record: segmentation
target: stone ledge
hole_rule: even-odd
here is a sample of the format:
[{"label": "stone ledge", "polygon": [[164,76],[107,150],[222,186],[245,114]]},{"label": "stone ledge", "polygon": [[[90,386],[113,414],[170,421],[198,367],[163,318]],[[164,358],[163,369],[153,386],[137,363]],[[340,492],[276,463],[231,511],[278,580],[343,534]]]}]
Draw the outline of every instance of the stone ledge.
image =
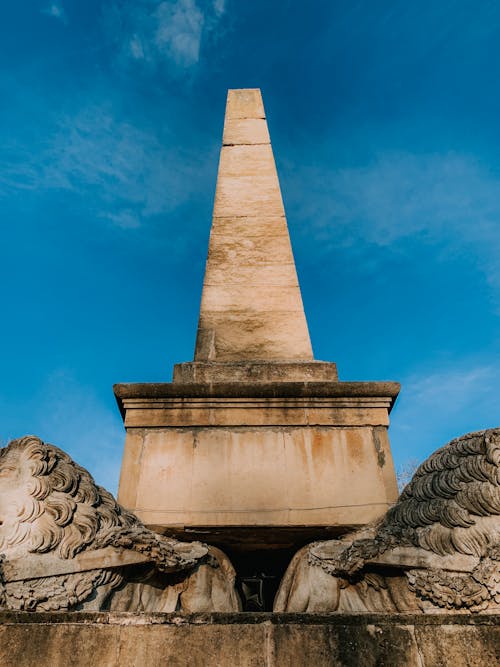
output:
[{"label": "stone ledge", "polygon": [[187,614],[151,612],[147,613],[117,612],[69,612],[63,611],[51,612],[0,611],[0,625],[25,624],[85,624],[92,623],[110,625],[124,625],[128,626],[153,624],[181,626],[190,625],[255,625],[264,623],[274,625],[306,625],[357,626],[374,624],[383,625],[441,626],[445,625],[498,627],[500,631],[500,614],[455,614],[451,613],[427,614],[397,613],[354,613],[348,614],[326,613],[281,613],[259,612],[221,613],[201,613]]},{"label": "stone ledge", "polygon": [[490,667],[498,662],[499,616],[375,614],[338,615],[249,613],[231,614],[200,614],[185,616],[175,614],[83,613],[48,613],[2,612],[0,616],[0,664],[4,667],[86,667],[91,664],[101,667],[154,667],[158,665],[206,667],[262,666],[269,667],[309,666],[370,667],[382,666],[401,667]]},{"label": "stone ledge", "polygon": [[384,398],[388,399],[388,410],[391,410],[401,387],[397,382],[326,382],[284,382],[182,383],[178,382],[168,383],[120,383],[113,386],[114,393],[122,416],[126,415],[124,403],[126,399],[139,399],[147,401],[151,399],[222,398],[260,398],[265,399],[280,398]]},{"label": "stone ledge", "polygon": [[186,428],[219,427],[223,428],[260,427],[365,427],[388,426],[388,415],[391,408],[391,399],[387,397],[361,397],[347,398],[343,397],[319,398],[286,398],[282,399],[266,398],[184,398],[132,398],[123,400],[124,420],[126,428]]}]

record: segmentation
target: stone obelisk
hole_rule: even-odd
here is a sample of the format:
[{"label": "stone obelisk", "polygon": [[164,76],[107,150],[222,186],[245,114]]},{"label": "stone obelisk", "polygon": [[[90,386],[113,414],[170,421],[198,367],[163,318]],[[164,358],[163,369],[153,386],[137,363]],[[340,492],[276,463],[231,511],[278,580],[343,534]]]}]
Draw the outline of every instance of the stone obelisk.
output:
[{"label": "stone obelisk", "polygon": [[228,96],[207,264],[202,296],[195,360],[219,362],[251,360],[313,360],[313,355],[294,262],[280,189],[261,96],[259,90],[229,91]]},{"label": "stone obelisk", "polygon": [[164,532],[195,538],[242,551],[297,546],[309,540],[336,534],[381,517],[398,495],[387,431],[389,413],[400,387],[394,382],[338,382],[336,364],[314,361],[260,90],[230,90],[228,96],[210,240],[194,360],[175,366],[173,383],[115,385],[115,391],[127,431],[118,500],[139,515],[146,524]]},{"label": "stone obelisk", "polygon": [[221,381],[282,379],[287,381],[313,378],[336,381],[337,373],[335,363],[314,362],[312,349],[296,271],[279,183],[260,89],[229,90],[227,102],[209,247],[202,296],[194,362],[175,366],[175,381]]}]

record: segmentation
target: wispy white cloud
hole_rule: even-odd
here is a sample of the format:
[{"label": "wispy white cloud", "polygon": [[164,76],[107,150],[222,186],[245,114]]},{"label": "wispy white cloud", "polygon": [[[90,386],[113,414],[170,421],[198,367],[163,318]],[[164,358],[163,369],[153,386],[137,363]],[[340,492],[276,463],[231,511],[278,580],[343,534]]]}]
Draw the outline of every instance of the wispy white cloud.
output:
[{"label": "wispy white cloud", "polygon": [[476,363],[470,361],[426,373],[421,372],[402,379],[402,391],[392,416],[390,433],[394,456],[400,465],[417,458],[421,461],[433,451],[451,439],[470,431],[499,426],[500,422],[500,412],[498,408],[498,388],[500,381],[500,363]]},{"label": "wispy white cloud", "polygon": [[48,6],[41,10],[42,13],[62,21],[63,23],[67,23],[67,16],[65,11],[61,3],[57,2],[53,2]]},{"label": "wispy white cloud", "polygon": [[113,6],[111,11],[107,13],[105,25],[116,46],[119,61],[126,65],[128,61],[140,61],[153,67],[167,65],[184,72],[199,63],[203,37],[209,33],[213,34],[225,12],[225,1],[221,0],[200,3],[195,0],[164,0],[160,2],[153,0],[142,0]]},{"label": "wispy white cloud", "polygon": [[138,35],[133,35],[130,40],[129,44],[130,48],[130,53],[133,58],[137,60],[145,59],[145,52],[143,46],[142,41]]},{"label": "wispy white cloud", "polygon": [[198,8],[193,0],[178,0],[174,2],[161,2],[155,14],[155,29],[152,41],[158,53],[164,57],[170,58],[178,65],[188,67],[198,62],[204,19],[204,15]]},{"label": "wispy white cloud", "polygon": [[225,0],[214,0],[213,7],[214,7],[214,11],[217,17],[220,17],[225,11]]},{"label": "wispy white cloud", "polygon": [[166,135],[162,137],[118,118],[110,106],[91,106],[81,110],[74,115],[66,115],[60,118],[57,130],[42,149],[28,154],[18,145],[5,152],[0,163],[0,196],[10,196],[15,189],[36,191],[65,190],[82,197],[82,201],[94,215],[124,229],[136,228],[152,217],[173,211],[192,197],[199,183],[203,180],[211,155],[202,160],[197,152],[182,149]]},{"label": "wispy white cloud", "polygon": [[412,403],[425,411],[438,410],[449,415],[460,414],[466,405],[480,398],[484,400],[483,393],[488,393],[494,381],[498,380],[500,369],[490,365],[482,365],[476,367],[455,369],[446,371],[436,372],[430,375],[414,376],[408,379],[406,393],[412,397]]},{"label": "wispy white cloud", "polygon": [[382,155],[367,166],[330,171],[316,168],[306,169],[301,176],[311,189],[304,205],[296,202],[301,215],[310,220],[314,232],[325,244],[347,246],[361,242],[384,247],[409,239],[444,246],[449,253],[466,252],[476,256],[481,269],[493,287],[500,288],[500,235],[499,231],[500,209],[500,178],[470,156],[455,154],[425,154],[393,153]]},{"label": "wispy white cloud", "polygon": [[107,212],[103,215],[108,219],[115,225],[120,228],[125,229],[133,229],[137,228],[141,226],[141,221],[140,217],[137,213],[132,210],[127,209],[123,209],[117,213],[111,212]]}]

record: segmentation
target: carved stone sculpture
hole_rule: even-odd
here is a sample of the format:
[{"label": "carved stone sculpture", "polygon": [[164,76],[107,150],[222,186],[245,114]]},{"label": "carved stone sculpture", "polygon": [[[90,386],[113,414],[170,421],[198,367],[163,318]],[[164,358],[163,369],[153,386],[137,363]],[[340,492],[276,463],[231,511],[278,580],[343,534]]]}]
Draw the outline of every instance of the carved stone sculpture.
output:
[{"label": "carved stone sculpture", "polygon": [[420,466],[394,506],[380,523],[341,539],[310,544],[296,554],[283,579],[275,601],[274,610],[294,612],[427,612],[498,613],[500,609],[500,428],[465,435],[452,441],[434,453]]},{"label": "carved stone sculpture", "polygon": [[96,484],[90,474],[60,449],[32,435],[13,441],[0,451],[0,608],[36,611],[69,610],[172,611],[190,612],[203,611],[239,611],[240,603],[234,587],[235,570],[222,552],[199,542],[185,543],[157,534],[146,528],[137,517],[118,505],[111,494]]}]

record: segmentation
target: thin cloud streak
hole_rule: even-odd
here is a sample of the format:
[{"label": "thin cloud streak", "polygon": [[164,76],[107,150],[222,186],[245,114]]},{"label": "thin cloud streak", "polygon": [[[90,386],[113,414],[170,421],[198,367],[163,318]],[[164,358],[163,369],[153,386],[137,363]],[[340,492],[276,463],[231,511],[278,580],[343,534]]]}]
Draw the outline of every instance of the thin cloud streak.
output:
[{"label": "thin cloud streak", "polygon": [[126,68],[133,62],[140,62],[154,69],[167,66],[173,74],[177,70],[182,73],[194,68],[200,61],[203,39],[209,34],[213,35],[226,10],[224,0],[218,0],[202,4],[192,0],[166,0],[159,2],[152,0],[142,0],[142,2],[128,2],[119,6],[115,4],[106,9],[104,25],[105,31],[115,44],[118,63]]},{"label": "thin cloud streak", "polygon": [[393,452],[397,462],[402,465],[417,457],[421,461],[437,448],[444,445],[448,441],[469,431],[500,426],[500,416],[496,397],[500,367],[499,363],[475,365],[471,362],[457,367],[439,369],[435,372],[414,374],[402,380],[402,391],[392,415],[390,433]]},{"label": "thin cloud streak", "polygon": [[156,27],[154,32],[153,43],[158,54],[163,57],[172,59],[178,66],[189,67],[197,63],[199,58],[201,38],[204,22],[204,16],[193,0],[179,0],[175,2],[162,2],[155,13]]},{"label": "thin cloud streak", "polygon": [[[389,153],[381,155],[369,166],[332,170],[306,167],[301,174],[301,181],[311,187],[306,203],[293,202],[300,217],[308,220],[314,236],[328,246],[348,247],[360,243],[384,247],[407,241],[439,245],[448,254],[472,254],[491,287],[500,291],[500,196],[500,178],[491,173],[474,158],[453,153],[422,155],[406,153]],[[291,196],[296,191],[303,193],[302,188],[291,188]]]},{"label": "thin cloud streak", "polygon": [[47,7],[41,10],[41,13],[59,20],[65,24],[67,24],[67,16],[65,11],[61,3],[53,2]]},{"label": "thin cloud streak", "polygon": [[0,198],[10,196],[14,190],[39,192],[60,190],[72,192],[80,198],[83,205],[92,208],[96,216],[124,229],[136,228],[152,217],[172,212],[192,197],[198,184],[203,181],[205,172],[210,166],[211,154],[204,160],[200,160],[198,153],[169,145],[169,141],[117,117],[109,105],[87,107],[72,115],[64,115],[59,121],[57,129],[43,149],[29,159],[27,149],[24,153],[19,145],[10,157],[7,152],[0,166]]}]

